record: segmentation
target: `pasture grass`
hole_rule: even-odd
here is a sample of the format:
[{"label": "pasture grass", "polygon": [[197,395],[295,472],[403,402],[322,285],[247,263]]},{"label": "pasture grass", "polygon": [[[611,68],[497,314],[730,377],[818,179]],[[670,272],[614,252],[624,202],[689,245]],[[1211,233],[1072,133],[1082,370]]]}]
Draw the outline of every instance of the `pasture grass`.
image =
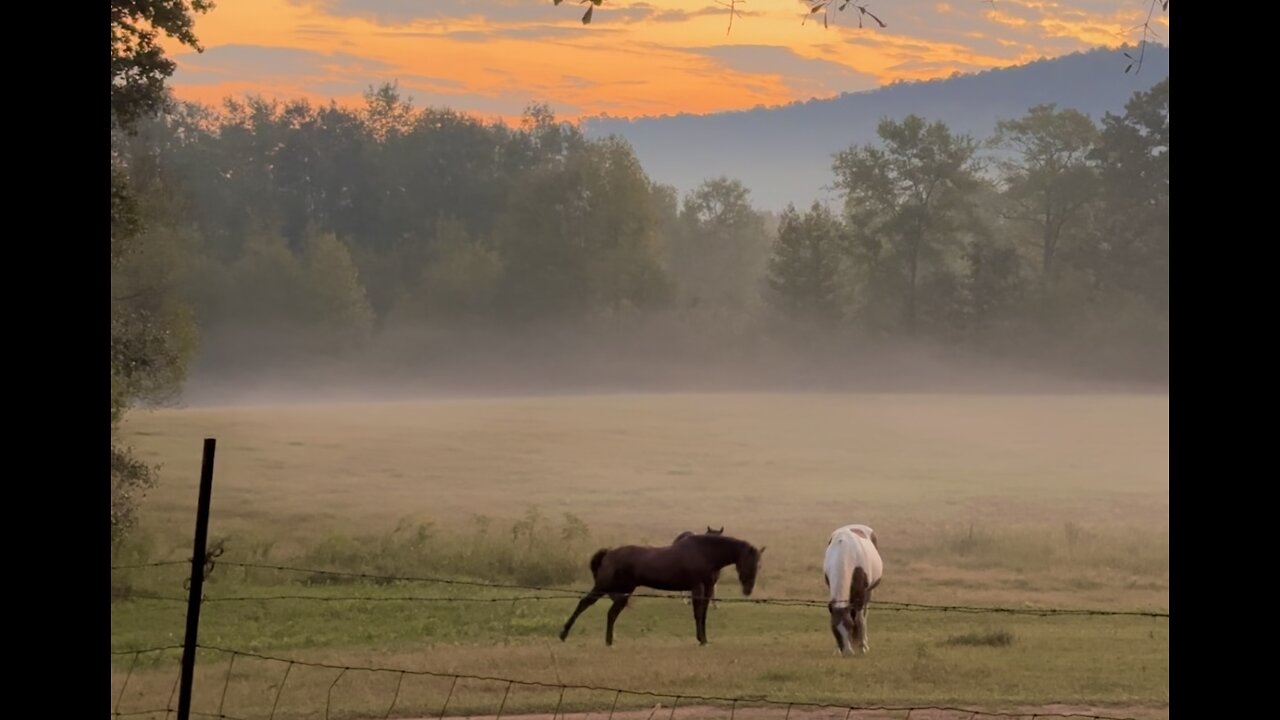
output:
[{"label": "pasture grass", "polygon": [[[207,581],[201,628],[202,644],[312,661],[709,695],[868,704],[939,703],[999,707],[1068,703],[1164,709],[1168,696],[1168,620],[1143,618],[998,616],[884,610],[874,602],[1165,610],[1168,605],[1168,400],[1153,396],[670,395],[501,399],[298,407],[248,407],[169,410],[131,416],[126,429],[143,458],[164,464],[162,485],[146,500],[139,530],[116,553],[116,563],[185,559],[189,555],[201,437],[219,438],[210,533],[227,549]],[[589,584],[586,562],[594,548],[625,543],[668,544],[679,531],[712,525],[768,548],[756,596],[822,599],[822,552],[831,529],[853,521],[875,526],[887,568],[869,614],[871,653],[866,658],[837,659],[824,608],[724,604],[709,613],[710,647],[696,646],[690,607],[672,599],[640,598],[619,618],[615,648],[602,645],[607,600],[586,612],[563,645],[555,636],[577,599],[507,600],[534,593],[453,585],[389,582],[236,567],[234,561],[404,576],[433,576],[582,590]],[[197,709],[216,708],[224,685],[226,716],[266,717],[279,690],[277,717],[321,716],[338,671],[294,666],[282,691],[283,664],[238,656],[229,678],[227,657],[208,651],[198,664]],[[184,566],[114,572],[113,645],[120,650],[181,643],[185,607],[143,595],[181,596]],[[128,676],[120,710],[165,707],[176,672],[176,653],[115,657],[115,694]],[[350,672],[333,685],[330,717],[383,717],[398,675]],[[391,716],[438,715],[449,680],[406,675]],[[495,713],[502,691],[492,683],[460,682],[448,714]],[[560,701],[556,692],[516,687],[503,712],[551,712]],[[561,710],[606,710],[613,695],[568,690]],[[722,599],[740,596],[732,568],[726,568],[716,593]],[[323,596],[328,600],[218,600],[283,595]],[[623,695],[618,708],[652,707],[654,699]]]},{"label": "pasture grass", "polygon": [[1015,637],[1009,630],[1002,629],[983,632],[973,632],[957,635],[952,635],[940,644],[952,646],[971,646],[1006,647],[1013,644]]}]

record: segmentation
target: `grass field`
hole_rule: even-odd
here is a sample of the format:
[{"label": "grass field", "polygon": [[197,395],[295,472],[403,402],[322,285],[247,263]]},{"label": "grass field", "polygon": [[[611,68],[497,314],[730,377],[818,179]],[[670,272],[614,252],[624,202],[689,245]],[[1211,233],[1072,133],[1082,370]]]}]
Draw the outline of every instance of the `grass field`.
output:
[{"label": "grass field", "polygon": [[[1162,610],[1168,607],[1168,396],[760,395],[606,396],[465,400],[390,404],[189,409],[135,415],[127,429],[142,457],[164,463],[163,483],[145,501],[142,525],[116,557],[119,563],[188,558],[202,436],[219,438],[210,535],[225,542],[225,560],[399,575],[424,575],[578,589],[589,584],[586,561],[596,547],[625,543],[668,544],[679,531],[713,525],[768,549],[755,596],[820,600],[824,594],[821,566],[826,538],[836,526],[861,521],[876,527],[887,572],[874,600],[943,604]],[[604,603],[584,614],[565,644],[555,638],[575,599],[485,602],[529,593],[451,585],[373,582],[219,565],[208,581],[200,631],[202,644],[311,662],[490,676],[683,694],[856,704],[945,704],[979,708],[1104,708],[1112,715],[1167,717],[1168,619],[905,612],[871,606],[869,656],[837,659],[824,608],[724,604],[709,613],[709,647],[697,647],[690,608],[674,599],[640,598],[619,618],[615,648],[603,647]],[[279,691],[275,718],[330,717],[384,717],[394,697],[393,717],[438,716],[449,679],[292,666],[281,690],[286,664],[239,656],[228,674],[227,656],[209,651],[198,664],[196,708],[236,717],[267,717]],[[183,567],[114,572],[113,643],[119,651],[180,643],[185,606],[139,595],[181,596]],[[115,684],[122,712],[166,707],[176,678],[176,652],[117,657]],[[612,693],[515,687],[503,713],[609,710]],[[503,697],[503,685],[461,680],[449,701],[448,714],[494,715]],[[728,710],[685,701],[679,718],[726,717]],[[740,596],[733,568],[726,568],[716,594],[724,599]],[[654,698],[622,695],[618,709],[653,708]],[[279,595],[326,597],[319,599],[217,600]]]}]

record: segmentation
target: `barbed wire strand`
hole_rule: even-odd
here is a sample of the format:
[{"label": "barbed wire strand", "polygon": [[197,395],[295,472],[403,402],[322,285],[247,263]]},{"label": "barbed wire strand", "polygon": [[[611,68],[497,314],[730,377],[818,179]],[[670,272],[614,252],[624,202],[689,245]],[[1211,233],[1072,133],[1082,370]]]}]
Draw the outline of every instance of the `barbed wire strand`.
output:
[{"label": "barbed wire strand", "polygon": [[343,668],[334,680],[330,685],[326,695],[325,720],[328,720],[330,716],[331,701],[333,689],[346,673],[347,669]]},{"label": "barbed wire strand", "polygon": [[[464,679],[495,683],[564,690],[573,689],[651,697],[684,699],[712,703],[752,702],[767,705],[865,711],[898,712],[911,710],[948,712],[1008,718],[1025,717],[1026,713],[978,710],[944,705],[879,705],[869,706],[847,705],[807,701],[791,701],[771,700],[766,697],[742,698],[701,695],[676,695],[662,692],[577,684],[556,683],[460,673],[365,666],[348,666],[278,657],[253,652],[236,650],[207,645],[198,645],[200,649],[228,654],[237,653],[247,657],[287,664],[285,680],[293,666],[372,672],[402,673],[408,675],[453,679],[453,683],[441,714],[442,719],[457,680]],[[1066,718],[1089,718],[1093,720],[1134,720],[1133,718],[1083,713],[1041,713],[1041,717]],[[283,680],[276,696],[277,705],[284,684]]]},{"label": "barbed wire strand", "polygon": [[395,692],[391,702],[384,716],[384,720],[390,718],[391,713],[398,699],[405,674],[402,670],[399,674]]},{"label": "barbed wire strand", "polygon": [[179,650],[183,649],[183,645],[169,645],[165,646],[157,646],[146,648],[122,650],[115,650],[111,651],[111,655],[115,656],[136,654],[145,654],[170,650]]},{"label": "barbed wire strand", "polygon": [[449,691],[443,704],[440,716],[440,720],[444,719],[447,708],[459,678],[455,675],[452,679]]},{"label": "barbed wire strand", "polygon": [[[405,595],[398,596],[324,595],[294,594],[224,596],[204,597],[201,602],[302,601],[335,602],[429,602],[452,603],[505,603],[509,602],[577,599],[586,592],[543,588],[526,588],[546,592],[561,593],[557,595],[539,595],[494,597],[454,596],[427,596]],[[1055,616],[1119,616],[1169,619],[1168,611],[1124,610],[1109,610],[1082,608],[1018,608],[994,606],[945,605],[895,601],[872,601],[879,611],[948,612],[974,614],[1002,614],[1044,617]],[[797,607],[826,608],[828,601],[779,598],[723,598],[722,602]],[[144,593],[131,593],[127,598],[143,600],[174,602],[188,602],[188,598]],[[684,596],[652,593],[632,593],[629,597],[671,600],[683,600]],[[509,585],[470,583],[485,587],[508,589]]]},{"label": "barbed wire strand", "polygon": [[190,560],[172,560],[170,561],[162,561],[142,563],[115,565],[111,566],[111,570],[115,571],[118,570],[137,569],[161,567],[179,565],[190,565]]},{"label": "barbed wire strand", "polygon": [[554,711],[553,710],[552,720],[556,720],[559,716],[563,701],[564,695],[566,688],[562,687],[559,694],[556,707]]},{"label": "barbed wire strand", "polygon": [[180,667],[176,673],[175,671],[175,678],[167,704],[170,709],[166,711],[165,716],[166,720],[171,712],[176,714],[177,711],[173,709],[174,705],[174,700],[178,693],[179,685],[181,678],[181,670]]},{"label": "barbed wire strand", "polygon": [[[879,611],[902,612],[949,612],[961,614],[1003,614],[1041,617],[1064,616],[1119,616],[1169,619],[1169,612],[1158,611],[1085,609],[1081,608],[1019,608],[992,606],[943,605],[893,601],[872,601]],[[520,601],[577,600],[579,595],[499,597],[495,598],[405,595],[390,596],[341,595],[337,596],[294,594],[229,596],[204,597],[201,602],[212,603],[223,602],[284,601],[351,602],[428,602],[451,603],[515,603]],[[789,607],[824,608],[828,605],[825,601],[763,598],[755,599],[726,598],[725,602],[745,602],[749,604]],[[186,603],[188,598],[142,593],[133,593],[131,599]],[[677,596],[634,593],[631,598],[681,599]]]},{"label": "barbed wire strand", "polygon": [[279,700],[290,673],[295,664],[293,661],[288,661],[284,676],[279,686],[273,703],[271,712],[269,716],[269,720],[273,720],[274,719]]},{"label": "barbed wire strand", "polygon": [[509,680],[506,685],[501,703],[500,704],[495,720],[500,720],[506,704],[513,682]]},{"label": "barbed wire strand", "polygon": [[246,719],[235,716],[228,715],[220,713],[216,714],[193,710],[189,713],[194,716],[217,718],[220,720],[246,720]]},{"label": "barbed wire strand", "polygon": [[119,708],[129,682],[140,655],[140,652],[134,652],[125,678],[118,695],[113,709],[115,714],[119,714]]},{"label": "barbed wire strand", "polygon": [[232,676],[234,663],[239,653],[233,653],[230,659],[224,684],[218,707],[218,714],[222,715],[224,707],[226,696]]}]

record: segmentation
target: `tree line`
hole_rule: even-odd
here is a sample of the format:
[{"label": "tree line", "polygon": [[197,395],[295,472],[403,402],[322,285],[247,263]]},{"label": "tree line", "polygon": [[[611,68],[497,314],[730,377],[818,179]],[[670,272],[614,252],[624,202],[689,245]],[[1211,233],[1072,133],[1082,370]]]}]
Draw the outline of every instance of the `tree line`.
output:
[{"label": "tree line", "polygon": [[878,142],[834,152],[831,177],[841,203],[767,213],[752,206],[749,189],[731,178],[712,178],[684,195],[649,179],[629,146],[619,138],[590,139],[542,105],[530,106],[516,127],[437,108],[416,109],[390,84],[368,91],[363,107],[315,106],[305,101],[227,100],[220,109],[181,103],[120,143],[121,164],[154,219],[142,240],[150,250],[120,268],[120,290],[167,277],[151,292],[152,314],[170,321],[169,344],[225,328],[304,331],[316,342],[307,352],[337,352],[359,346],[389,327],[408,324],[503,329],[549,321],[570,323],[605,317],[621,323],[646,314],[677,314],[687,322],[737,321],[759,329],[800,324],[820,333],[925,337],[1005,353],[1034,353],[1047,346],[1074,352],[1141,350],[1142,371],[1159,376],[1168,323],[1168,79],[1098,123],[1072,109],[1043,105],[1001,122],[985,140],[952,133],[944,123],[911,116],[881,122]]}]

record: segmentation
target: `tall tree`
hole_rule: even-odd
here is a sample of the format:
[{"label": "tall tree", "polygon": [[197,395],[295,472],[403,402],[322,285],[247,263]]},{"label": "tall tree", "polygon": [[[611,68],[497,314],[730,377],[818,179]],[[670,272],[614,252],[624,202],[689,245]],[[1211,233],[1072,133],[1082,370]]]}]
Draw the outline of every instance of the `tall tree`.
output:
[{"label": "tall tree", "polygon": [[676,236],[669,239],[671,272],[685,299],[692,304],[705,304],[718,308],[745,309],[759,293],[758,283],[763,277],[769,249],[765,235],[763,219],[750,204],[749,190],[739,181],[721,177],[706,181],[686,195],[680,216],[681,225]]},{"label": "tall tree", "polygon": [[820,321],[831,321],[839,316],[839,280],[844,232],[840,219],[822,204],[815,201],[807,213],[801,215],[790,204],[781,215],[777,241],[770,259],[768,281],[775,305],[792,317]]},{"label": "tall tree", "polygon": [[111,434],[110,463],[112,542],[118,541],[133,523],[139,495],[155,482],[154,470],[136,458],[118,437],[119,422],[132,404],[166,397],[181,382],[192,345],[188,311],[175,301],[167,275],[171,268],[157,262],[156,257],[164,257],[164,239],[147,230],[147,211],[164,191],[160,178],[151,177],[150,192],[141,198],[133,187],[135,179],[121,149],[121,139],[135,132],[139,122],[166,107],[168,101],[164,83],[176,67],[157,43],[161,33],[200,50],[193,29],[193,14],[208,11],[213,4],[204,0],[112,0],[110,7],[111,128],[112,146],[110,165],[111,206],[110,249],[112,280],[110,336],[110,412]]},{"label": "tall tree", "polygon": [[161,33],[199,51],[201,47],[194,33],[194,14],[207,12],[215,4],[208,0],[110,0],[111,43],[111,109],[113,124],[121,128],[128,128],[141,119],[155,114],[165,107],[166,99],[165,81],[171,76],[176,66],[164,53],[157,41]]},{"label": "tall tree", "polygon": [[1014,208],[1006,217],[1028,223],[1036,229],[1033,242],[1040,254],[1040,278],[1043,291],[1047,291],[1053,279],[1064,229],[1082,219],[1084,209],[1097,190],[1096,176],[1089,157],[1098,139],[1098,129],[1087,116],[1073,109],[1058,110],[1053,103],[1034,106],[1023,118],[998,122],[992,144],[1015,154],[1015,159],[1001,162],[1004,171],[1005,195]]},{"label": "tall tree", "polygon": [[959,235],[972,221],[972,197],[980,187],[975,156],[976,144],[969,136],[952,134],[942,122],[930,122],[911,114],[901,121],[883,120],[877,130],[883,146],[868,145],[851,148],[836,154],[833,166],[837,188],[843,193],[850,224],[865,244],[872,244],[881,262],[901,276],[904,293],[903,315],[907,331],[914,334],[917,324],[917,302],[922,270],[932,260],[937,268],[945,265],[939,259],[941,249],[956,244]]},{"label": "tall tree", "polygon": [[618,311],[660,302],[667,294],[667,279],[661,264],[660,217],[652,186],[629,145],[617,138],[586,142],[571,137],[563,154],[543,158],[533,170],[523,175],[496,224],[495,243],[504,258],[503,303],[512,316],[524,318],[581,316],[593,310]]},{"label": "tall tree", "polygon": [[1107,114],[1104,118],[1101,142],[1095,153],[1102,181],[1102,201],[1096,230],[1097,234],[1089,263],[1098,281],[1105,286],[1137,292],[1146,298],[1167,317],[1169,297],[1169,82],[1167,78],[1147,91],[1135,93],[1122,115]]}]

